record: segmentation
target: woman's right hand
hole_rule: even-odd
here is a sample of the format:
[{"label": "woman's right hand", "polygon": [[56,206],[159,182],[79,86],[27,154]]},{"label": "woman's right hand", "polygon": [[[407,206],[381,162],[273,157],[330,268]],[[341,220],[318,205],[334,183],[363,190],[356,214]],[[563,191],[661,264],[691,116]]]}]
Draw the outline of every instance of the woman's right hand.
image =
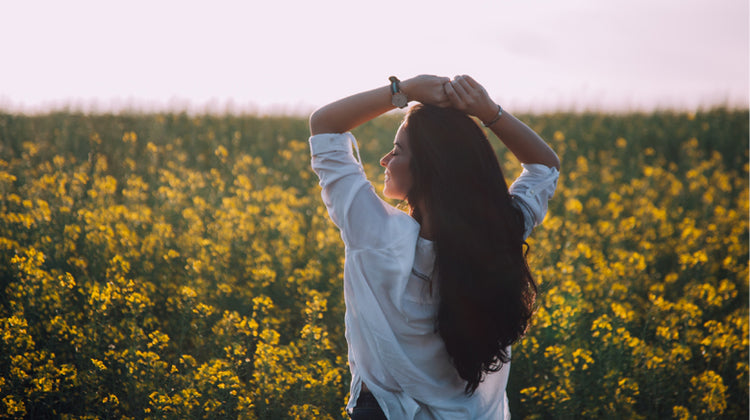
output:
[{"label": "woman's right hand", "polygon": [[450,78],[431,75],[420,75],[415,77],[402,81],[400,85],[402,90],[407,96],[410,101],[414,100],[422,103],[434,105],[441,107],[446,107],[452,105],[445,91],[445,85],[450,82]]},{"label": "woman's right hand", "polygon": [[[312,135],[326,133],[343,133],[349,131],[365,122],[393,109],[390,86],[383,85],[371,90],[358,93],[332,102],[314,111],[310,117],[310,130]],[[401,81],[401,90],[406,94],[408,99],[447,108],[451,104],[444,87],[450,80],[449,78],[429,75],[421,75]]]}]

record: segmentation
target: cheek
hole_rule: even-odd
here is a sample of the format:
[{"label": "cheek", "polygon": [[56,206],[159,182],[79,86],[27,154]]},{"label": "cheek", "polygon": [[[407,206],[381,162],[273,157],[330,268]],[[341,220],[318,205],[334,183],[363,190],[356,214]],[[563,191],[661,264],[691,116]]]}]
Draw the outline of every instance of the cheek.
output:
[{"label": "cheek", "polygon": [[405,159],[398,162],[396,173],[397,173],[399,184],[402,188],[408,190],[411,186],[412,181],[412,177],[410,169],[408,160]]}]

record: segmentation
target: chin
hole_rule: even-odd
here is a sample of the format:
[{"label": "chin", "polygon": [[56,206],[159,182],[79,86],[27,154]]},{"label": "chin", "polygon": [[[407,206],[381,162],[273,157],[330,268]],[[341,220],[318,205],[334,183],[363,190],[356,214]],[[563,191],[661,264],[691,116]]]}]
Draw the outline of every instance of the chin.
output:
[{"label": "chin", "polygon": [[399,196],[391,193],[388,189],[384,189],[383,192],[383,194],[386,198],[391,199],[401,199],[403,198]]}]

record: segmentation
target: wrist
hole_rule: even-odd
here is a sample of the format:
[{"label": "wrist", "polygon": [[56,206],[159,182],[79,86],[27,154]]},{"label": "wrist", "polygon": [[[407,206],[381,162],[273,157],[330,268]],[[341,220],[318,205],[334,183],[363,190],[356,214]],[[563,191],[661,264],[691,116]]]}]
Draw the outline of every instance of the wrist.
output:
[{"label": "wrist", "polygon": [[490,127],[499,121],[504,112],[501,106],[498,104],[492,103],[492,111],[484,112],[484,116],[478,116],[484,127]]},{"label": "wrist", "polygon": [[408,101],[418,100],[414,96],[414,78],[411,78],[400,81],[400,91],[404,93],[407,97]]},{"label": "wrist", "polygon": [[410,99],[406,93],[403,88],[403,82],[396,77],[392,76],[388,79],[391,83],[389,87],[391,95],[391,102],[393,106],[400,108],[404,108],[407,106]]}]

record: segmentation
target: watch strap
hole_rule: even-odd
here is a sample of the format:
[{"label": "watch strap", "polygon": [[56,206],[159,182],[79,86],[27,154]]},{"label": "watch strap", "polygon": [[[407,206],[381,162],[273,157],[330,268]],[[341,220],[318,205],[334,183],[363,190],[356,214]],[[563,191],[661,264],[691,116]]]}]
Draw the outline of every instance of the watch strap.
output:
[{"label": "watch strap", "polygon": [[391,83],[390,87],[392,96],[393,95],[397,93],[400,92],[400,80],[395,76],[391,76],[390,75],[389,80]]},{"label": "watch strap", "polygon": [[391,83],[390,87],[391,93],[391,103],[396,107],[401,108],[405,108],[408,103],[408,98],[406,94],[400,90],[400,80],[394,76],[390,76],[389,80]]}]

